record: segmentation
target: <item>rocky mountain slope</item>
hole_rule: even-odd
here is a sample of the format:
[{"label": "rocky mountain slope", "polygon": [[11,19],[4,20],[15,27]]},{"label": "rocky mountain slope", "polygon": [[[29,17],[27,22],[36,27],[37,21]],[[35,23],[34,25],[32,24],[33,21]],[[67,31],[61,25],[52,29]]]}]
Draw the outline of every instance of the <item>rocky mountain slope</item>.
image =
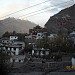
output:
[{"label": "rocky mountain slope", "polygon": [[68,33],[73,31],[74,29],[75,31],[75,5],[72,6],[60,11],[60,12],[51,17],[50,18],[46,24],[45,25],[48,29],[49,33],[58,33],[60,31],[63,33]]}]

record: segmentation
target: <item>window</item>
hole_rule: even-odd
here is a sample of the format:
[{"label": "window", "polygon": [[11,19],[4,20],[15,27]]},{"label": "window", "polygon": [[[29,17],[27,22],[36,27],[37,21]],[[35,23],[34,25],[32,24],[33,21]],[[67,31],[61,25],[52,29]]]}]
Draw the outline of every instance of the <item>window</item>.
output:
[{"label": "window", "polygon": [[13,38],[12,36],[11,38]]},{"label": "window", "polygon": [[40,34],[37,35],[40,36]]},{"label": "window", "polygon": [[10,48],[10,52],[12,49],[13,48]]},{"label": "window", "polygon": [[8,48],[9,47],[6,47],[6,51]]},{"label": "window", "polygon": [[21,62],[21,60],[18,61]]},{"label": "window", "polygon": [[15,52],[12,53],[15,55]]},{"label": "window", "polygon": [[2,42],[4,42],[3,40]]},{"label": "window", "polygon": [[16,48],[13,49],[16,50]]},{"label": "window", "polygon": [[13,62],[15,62],[15,59],[13,59]]}]

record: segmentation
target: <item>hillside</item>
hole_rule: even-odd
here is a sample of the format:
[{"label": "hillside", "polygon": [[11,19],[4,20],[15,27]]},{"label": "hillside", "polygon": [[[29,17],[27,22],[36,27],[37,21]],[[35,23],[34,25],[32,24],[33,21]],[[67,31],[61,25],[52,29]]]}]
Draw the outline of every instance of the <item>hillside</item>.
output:
[{"label": "hillside", "polygon": [[60,11],[60,12],[51,17],[50,18],[45,25],[48,29],[49,33],[58,33],[60,31],[63,33],[68,33],[73,31],[74,29],[75,31],[75,5],[74,5],[70,7]]},{"label": "hillside", "polygon": [[30,29],[36,26],[37,25],[29,21],[23,20],[12,18],[6,18],[8,19],[0,20],[0,37],[4,32],[9,31],[10,32],[15,31],[19,33],[28,33],[29,29]]}]

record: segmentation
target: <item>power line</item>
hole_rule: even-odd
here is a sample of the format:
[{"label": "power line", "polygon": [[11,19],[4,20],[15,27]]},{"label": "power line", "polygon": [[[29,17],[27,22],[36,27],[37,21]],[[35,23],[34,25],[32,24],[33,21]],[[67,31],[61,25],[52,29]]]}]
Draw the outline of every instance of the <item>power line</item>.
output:
[{"label": "power line", "polygon": [[[30,13],[26,15],[20,16],[18,18],[23,17],[23,16],[27,16],[27,17],[33,16],[44,12],[35,13],[35,11],[34,12],[35,14],[32,14],[33,12],[31,13],[32,15],[30,15]],[[54,6],[57,6],[62,4],[67,3],[67,2],[65,2],[55,5]],[[7,22],[3,24],[11,23],[11,22],[14,22],[15,20],[9,22]],[[45,10],[46,8],[42,9]],[[69,0],[68,2],[70,2]],[[51,8],[50,10],[52,10]],[[29,15],[29,16],[27,16],[27,15]],[[53,6],[50,6],[53,7]],[[38,11],[37,11],[38,12]],[[45,12],[45,11],[44,11]]]},{"label": "power line", "polygon": [[[26,16],[27,17],[29,17],[37,15],[43,13],[47,11],[50,11],[56,8],[55,6],[54,8],[44,11],[36,13]],[[62,6],[57,6],[60,7]],[[22,18],[23,19],[26,17]],[[68,5],[68,4],[67,3],[67,5]]]},{"label": "power line", "polygon": [[[23,16],[29,15],[29,16],[26,17],[34,16],[34,15],[39,14],[39,13],[32,14],[33,12],[31,13],[32,15],[30,15],[30,13],[29,14],[23,15]],[[63,2],[64,3],[58,4],[54,6],[57,6],[68,2]],[[6,23],[10,23],[14,21],[6,22]],[[22,17],[22,16],[19,16],[18,18]],[[68,1],[69,3],[70,1]],[[50,9],[51,11],[52,9]],[[45,10],[43,9],[43,10]],[[37,12],[38,12],[38,11]],[[45,12],[45,11],[44,11]],[[42,13],[42,12],[41,12]],[[15,20],[14,20],[15,21]]]},{"label": "power line", "polygon": [[[17,11],[9,14],[0,18],[0,19],[11,15],[19,12],[25,10],[36,6],[47,2],[50,0],[48,0],[34,5],[28,7]],[[37,12],[36,10],[35,12]],[[75,0],[73,0],[73,1],[74,1]],[[51,7],[52,7],[52,6],[51,5]],[[34,13],[34,12],[33,11],[33,13]],[[31,14],[31,13],[30,12],[30,14]],[[28,15],[28,14],[27,13],[27,15]]]},{"label": "power line", "polygon": [[47,7],[42,9],[29,13],[18,17],[18,18],[21,17],[32,14],[33,13],[43,10],[48,9],[46,8],[50,8],[51,7]]},{"label": "power line", "polygon": [[[36,12],[40,12],[38,11],[44,10],[50,8],[50,7],[48,7],[41,9],[30,13],[17,17],[19,18],[24,16],[29,17],[34,15],[37,14]],[[57,6],[62,4],[61,2],[60,4],[56,4],[56,5],[52,6],[50,6],[55,8],[49,9],[50,10],[55,9],[57,7],[53,7],[56,6],[60,7],[62,6]],[[67,2],[63,2],[63,5],[65,3],[71,2],[69,1]],[[35,14],[33,14],[34,12]],[[29,16],[27,16],[28,14]],[[67,3],[67,5],[68,5],[68,4]],[[45,11],[43,11],[43,12],[44,12]],[[38,13],[38,14],[39,14],[40,13]],[[31,14],[32,15],[30,15],[30,14]]]},{"label": "power line", "polygon": [[45,1],[34,5],[28,7],[20,10],[14,12],[2,17],[0,19],[6,17],[14,14],[22,11],[33,7],[40,5],[44,3],[49,2],[49,0]]}]

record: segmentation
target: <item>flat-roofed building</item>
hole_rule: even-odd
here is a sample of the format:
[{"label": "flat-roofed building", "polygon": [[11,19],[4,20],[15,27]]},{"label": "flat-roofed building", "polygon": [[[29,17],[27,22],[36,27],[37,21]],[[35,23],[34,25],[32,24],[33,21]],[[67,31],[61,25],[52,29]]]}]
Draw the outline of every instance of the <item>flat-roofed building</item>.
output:
[{"label": "flat-roofed building", "polygon": [[25,58],[25,55],[15,55],[10,58],[10,63],[15,63],[13,62],[18,63],[23,63]]},{"label": "flat-roofed building", "polygon": [[37,58],[41,57],[45,57],[43,58],[48,57],[49,57],[50,54],[50,50],[49,49],[39,48],[34,48],[32,51],[32,56],[35,57],[39,57]]},{"label": "flat-roofed building", "polygon": [[18,40],[18,36],[10,36],[10,40]]},{"label": "flat-roofed building", "polygon": [[1,42],[4,44],[9,44],[13,42],[14,41],[12,41],[8,38],[4,37],[6,38],[1,38]]},{"label": "flat-roofed building", "polygon": [[22,50],[22,47],[19,45],[11,44],[9,45],[5,45],[3,46],[3,50],[5,50],[6,51],[8,55],[19,55]]}]

